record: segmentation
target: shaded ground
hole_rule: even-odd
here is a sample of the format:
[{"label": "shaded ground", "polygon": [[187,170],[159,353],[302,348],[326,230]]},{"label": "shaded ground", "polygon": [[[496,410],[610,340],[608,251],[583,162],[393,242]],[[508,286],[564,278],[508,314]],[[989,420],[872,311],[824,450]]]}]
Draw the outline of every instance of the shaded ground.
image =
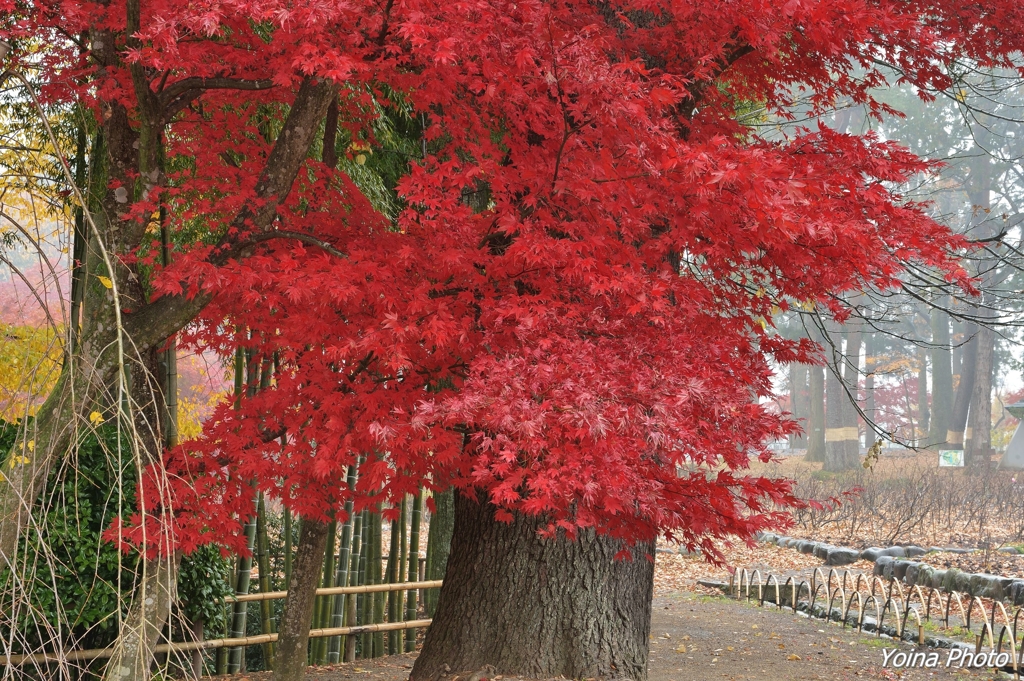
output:
[{"label": "shaded ground", "polygon": [[[912,651],[912,646],[857,633],[849,629],[766,607],[762,609],[722,598],[685,593],[657,596],[654,601],[649,681],[703,681],[752,679],[777,681],[882,679],[886,680],[921,681],[928,679],[994,679],[992,672],[940,668],[932,670],[883,668],[883,650],[899,646],[901,650]],[[310,681],[406,681],[416,653],[362,661],[355,664],[310,669],[306,678]],[[229,676],[235,680],[267,681],[269,673]],[[946,661],[947,651],[939,651],[942,664]],[[518,681],[505,676],[503,681]],[[458,681],[450,675],[447,681]]]}]

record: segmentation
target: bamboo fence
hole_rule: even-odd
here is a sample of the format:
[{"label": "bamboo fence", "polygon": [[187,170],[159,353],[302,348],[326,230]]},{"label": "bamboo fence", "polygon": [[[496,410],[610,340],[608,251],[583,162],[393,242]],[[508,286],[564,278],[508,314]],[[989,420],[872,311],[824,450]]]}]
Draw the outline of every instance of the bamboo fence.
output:
[{"label": "bamboo fence", "polygon": [[[258,635],[163,644],[154,647],[154,654],[225,648],[234,648],[276,642],[278,638],[277,632]],[[115,649],[110,648],[71,651],[56,653],[40,653],[4,656],[0,654],[0,666],[15,666],[28,663],[69,662],[111,658]],[[348,635],[406,630],[430,626],[432,619],[410,620],[412,621],[378,623],[354,626],[310,629],[310,639]],[[317,588],[316,596],[388,592],[439,588],[442,584],[441,580],[340,587]],[[287,596],[286,590],[229,597],[227,602],[246,602],[281,599]]]}]

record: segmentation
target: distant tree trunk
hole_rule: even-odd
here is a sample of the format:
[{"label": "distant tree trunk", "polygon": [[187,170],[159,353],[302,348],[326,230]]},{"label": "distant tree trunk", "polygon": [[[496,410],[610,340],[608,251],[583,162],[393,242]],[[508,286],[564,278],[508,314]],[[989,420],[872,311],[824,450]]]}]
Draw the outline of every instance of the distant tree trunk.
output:
[{"label": "distant tree trunk", "polygon": [[918,421],[923,439],[927,438],[930,426],[930,413],[927,374],[928,376],[928,351],[923,347],[917,347],[917,395]]},{"label": "distant tree trunk", "polygon": [[833,472],[848,470],[856,466],[856,461],[850,457],[851,448],[847,441],[851,439],[857,440],[856,426],[851,432],[849,425],[849,413],[851,409],[841,372],[843,368],[843,354],[839,352],[840,334],[834,329],[832,333],[833,342],[837,343],[838,366],[829,366],[826,370],[825,383],[826,403],[825,459],[824,470]]},{"label": "distant tree trunk", "polygon": [[951,347],[952,345],[951,360],[952,373],[954,381],[954,384],[958,384],[960,379],[963,366],[965,340],[970,337],[966,332],[968,326],[963,322],[954,318],[952,324]]},{"label": "distant tree trunk", "polygon": [[822,366],[813,365],[808,367],[809,379],[809,416],[807,430],[807,453],[805,460],[813,462],[823,462],[825,458],[825,451],[826,447],[825,438],[826,425],[825,420],[825,370]]},{"label": "distant tree trunk", "polygon": [[862,340],[862,333],[858,331],[853,331],[849,333],[845,354],[845,362],[843,366],[843,378],[845,385],[846,398],[843,403],[844,407],[844,419],[846,454],[847,464],[852,467],[858,465],[860,453],[859,416],[856,401],[858,397],[860,376],[860,359]]},{"label": "distant tree trunk", "polygon": [[789,437],[789,444],[791,449],[804,449],[807,445],[807,436],[809,411],[807,382],[808,378],[808,365],[793,362],[789,367],[790,395],[790,406],[793,418],[800,422],[804,432],[800,434],[794,434]]},{"label": "distant tree trunk", "polygon": [[962,350],[960,380],[957,387],[950,425],[946,438],[946,446],[952,449],[963,449],[965,441],[965,430],[967,426],[969,410],[976,379],[978,352],[978,328],[976,324],[971,323],[966,326],[965,332],[967,340]]},{"label": "distant tree trunk", "polygon": [[330,523],[303,517],[296,553],[293,563],[291,579],[279,629],[273,681],[299,681],[303,678],[307,663],[307,651],[309,635],[316,597],[316,589],[320,581]]},{"label": "distant tree trunk", "polygon": [[[426,580],[438,580],[444,577],[448,560],[454,527],[455,514],[454,505],[454,491],[450,489],[434,495],[434,511],[430,517],[427,542],[426,569]],[[432,617],[436,609],[439,595],[437,589],[430,589],[425,592],[424,597],[427,616]]]},{"label": "distant tree trunk", "polygon": [[995,332],[990,326],[986,325],[979,329],[977,336],[977,352],[975,378],[971,400],[969,423],[965,445],[965,465],[983,465],[988,462],[991,448],[991,393],[993,380]]},{"label": "distant tree trunk", "polygon": [[541,538],[537,533],[545,521],[519,515],[509,524],[494,520],[492,505],[455,496],[455,527],[445,579],[434,620],[411,673],[411,681],[434,681],[448,668],[453,672],[479,670],[490,664],[497,674],[542,678],[624,678],[646,681],[653,583],[653,543],[642,543],[630,549],[632,560],[613,559],[623,546],[619,541],[582,531],[577,541]]},{"label": "distant tree trunk", "polygon": [[866,424],[865,435],[865,447],[870,448],[874,445],[876,438],[874,427],[876,417],[875,410],[874,385],[874,373],[877,360],[876,355],[876,347],[877,339],[875,333],[866,333],[864,337],[865,353],[865,395],[864,414],[870,422]]},{"label": "distant tree trunk", "polygon": [[932,367],[932,412],[928,440],[930,446],[941,446],[945,443],[951,422],[953,407],[953,394],[950,341],[949,316],[941,307],[934,307],[931,313],[932,341],[931,355]]}]

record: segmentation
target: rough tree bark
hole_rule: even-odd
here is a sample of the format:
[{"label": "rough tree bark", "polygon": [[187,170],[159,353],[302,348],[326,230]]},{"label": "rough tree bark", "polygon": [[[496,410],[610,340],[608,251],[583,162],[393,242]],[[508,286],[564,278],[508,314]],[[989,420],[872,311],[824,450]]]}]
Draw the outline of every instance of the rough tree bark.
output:
[{"label": "rough tree bark", "polygon": [[537,534],[544,521],[519,515],[509,524],[494,520],[492,505],[456,495],[454,533],[445,577],[436,614],[410,678],[414,681],[435,681],[447,668],[454,672],[494,667],[494,673],[544,678],[624,678],[646,680],[653,583],[653,543],[639,544],[630,550],[632,559],[615,561],[614,556],[624,547],[620,542],[583,531],[575,542],[561,537],[546,540]]},{"label": "rough tree bark", "polygon": [[313,612],[316,599],[316,589],[319,585],[330,523],[304,518],[292,568],[292,578],[289,585],[287,598],[281,620],[275,660],[274,681],[299,681],[303,678],[307,663],[307,650]]}]

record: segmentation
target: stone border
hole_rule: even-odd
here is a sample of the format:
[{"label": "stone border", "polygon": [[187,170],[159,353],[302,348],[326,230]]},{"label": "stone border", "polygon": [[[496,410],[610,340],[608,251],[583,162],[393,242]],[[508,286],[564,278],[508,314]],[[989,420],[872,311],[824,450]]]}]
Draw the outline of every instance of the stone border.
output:
[{"label": "stone border", "polygon": [[[873,547],[859,551],[826,543],[800,539],[769,533],[761,533],[758,539],[786,548],[791,548],[806,554],[811,554],[823,560],[827,566],[842,566],[861,560],[868,560],[874,563],[873,574],[884,579],[898,579],[908,586],[920,585],[949,592],[956,591],[976,597],[984,597],[1007,601],[1019,606],[1024,604],[1024,580],[982,573],[967,573],[956,569],[940,570],[922,561],[907,560],[936,552],[947,552],[963,554],[976,553],[978,549],[907,546]],[[1013,550],[1000,552],[1018,554],[1014,547],[1003,547]]]}]

